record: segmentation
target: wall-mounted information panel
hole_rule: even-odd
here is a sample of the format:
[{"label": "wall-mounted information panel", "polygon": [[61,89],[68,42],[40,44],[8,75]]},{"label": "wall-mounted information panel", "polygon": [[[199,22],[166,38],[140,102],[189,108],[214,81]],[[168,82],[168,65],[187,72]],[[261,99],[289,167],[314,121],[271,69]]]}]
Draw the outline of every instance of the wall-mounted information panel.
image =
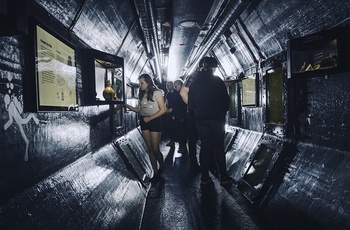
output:
[{"label": "wall-mounted information panel", "polygon": [[76,57],[76,53],[75,46],[61,36],[55,31],[33,17],[29,17],[29,42],[30,52],[28,52],[29,67],[30,71],[30,75],[28,78],[35,75],[35,79],[31,79],[26,85],[32,89],[27,91],[31,94],[35,94],[35,100],[27,100],[30,105],[30,110],[37,111],[74,111],[78,110],[77,82]]}]

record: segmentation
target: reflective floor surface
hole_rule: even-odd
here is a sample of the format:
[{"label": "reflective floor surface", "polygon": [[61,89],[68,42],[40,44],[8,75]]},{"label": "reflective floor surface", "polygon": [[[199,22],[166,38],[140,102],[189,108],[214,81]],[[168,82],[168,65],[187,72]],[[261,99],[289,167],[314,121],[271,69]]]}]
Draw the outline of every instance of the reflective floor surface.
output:
[{"label": "reflective floor surface", "polygon": [[143,219],[141,229],[146,230],[150,229],[155,230],[202,230],[245,229],[249,230],[258,229],[275,229],[263,217],[242,195],[235,185],[223,188],[214,174],[211,174],[214,183],[208,186],[200,186],[200,173],[189,171],[189,162],[187,154],[181,154],[177,152],[178,145],[171,148],[166,146],[167,140],[162,141],[161,150],[165,158],[165,169],[159,182],[153,184],[148,195]]}]

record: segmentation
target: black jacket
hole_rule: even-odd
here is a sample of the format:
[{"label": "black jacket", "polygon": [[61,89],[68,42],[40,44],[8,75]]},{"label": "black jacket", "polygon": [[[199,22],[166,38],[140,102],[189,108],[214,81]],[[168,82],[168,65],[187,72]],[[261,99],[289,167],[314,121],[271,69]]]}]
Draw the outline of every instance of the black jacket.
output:
[{"label": "black jacket", "polygon": [[172,114],[175,118],[176,119],[182,119],[186,118],[187,110],[187,105],[183,100],[179,92],[177,91],[175,91],[174,98]]},{"label": "black jacket", "polygon": [[188,103],[189,109],[194,111],[196,121],[215,120],[225,120],[226,112],[228,111],[230,103],[228,94],[227,89],[223,80],[216,76],[210,71],[201,71],[189,89],[189,94]]}]

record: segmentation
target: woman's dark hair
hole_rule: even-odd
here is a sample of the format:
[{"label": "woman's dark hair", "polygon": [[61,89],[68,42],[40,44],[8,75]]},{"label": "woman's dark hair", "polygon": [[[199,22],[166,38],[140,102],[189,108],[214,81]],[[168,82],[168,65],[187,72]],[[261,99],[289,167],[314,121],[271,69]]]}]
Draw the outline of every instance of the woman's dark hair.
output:
[{"label": "woman's dark hair", "polygon": [[[149,101],[153,101],[153,94],[155,90],[159,90],[159,89],[155,84],[153,80],[150,76],[151,75],[145,74],[141,74],[143,75],[140,75],[138,79],[139,79],[143,78],[148,85],[147,94],[147,100]],[[139,100],[142,100],[146,92],[141,90],[139,92]]]}]

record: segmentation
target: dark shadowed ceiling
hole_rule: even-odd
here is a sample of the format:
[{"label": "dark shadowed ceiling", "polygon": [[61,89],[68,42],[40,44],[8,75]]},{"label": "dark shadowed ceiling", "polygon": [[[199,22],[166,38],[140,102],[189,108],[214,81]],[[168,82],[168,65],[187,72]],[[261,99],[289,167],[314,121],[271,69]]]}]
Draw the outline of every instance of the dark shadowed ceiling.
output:
[{"label": "dark shadowed ceiling", "polygon": [[201,57],[211,55],[219,60],[219,75],[227,79],[234,79],[242,72],[257,68],[260,62],[285,52],[289,39],[319,31],[347,21],[350,14],[350,1],[342,0],[335,2],[331,0],[196,0],[59,0],[52,1],[45,0],[35,0],[38,6],[46,11],[66,27],[89,47],[120,56],[125,59],[125,77],[131,82],[136,82],[139,75],[144,72],[149,73],[159,81],[175,80],[180,77],[184,77],[193,71]]}]

